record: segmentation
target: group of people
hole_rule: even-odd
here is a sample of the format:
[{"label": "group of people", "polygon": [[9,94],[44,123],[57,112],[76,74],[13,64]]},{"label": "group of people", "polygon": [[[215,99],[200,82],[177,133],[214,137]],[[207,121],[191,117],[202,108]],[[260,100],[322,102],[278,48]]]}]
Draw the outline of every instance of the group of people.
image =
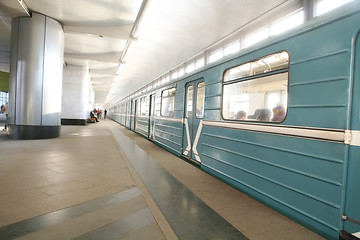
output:
[{"label": "group of people", "polygon": [[272,111],[268,108],[257,109],[253,115],[247,117],[247,116],[246,112],[241,110],[236,114],[235,119],[238,120],[244,120],[248,119],[250,120],[254,119],[258,121],[265,122],[270,122],[268,121],[277,122],[281,122],[285,119],[286,115],[285,109],[283,105],[281,104],[277,104],[272,110]]},{"label": "group of people", "polygon": [[99,122],[99,119],[103,118],[102,117],[103,112],[104,114],[104,119],[106,119],[107,115],[107,109],[106,109],[103,111],[102,109],[98,109],[94,108],[94,109],[90,111],[90,119],[95,119],[96,122]]}]

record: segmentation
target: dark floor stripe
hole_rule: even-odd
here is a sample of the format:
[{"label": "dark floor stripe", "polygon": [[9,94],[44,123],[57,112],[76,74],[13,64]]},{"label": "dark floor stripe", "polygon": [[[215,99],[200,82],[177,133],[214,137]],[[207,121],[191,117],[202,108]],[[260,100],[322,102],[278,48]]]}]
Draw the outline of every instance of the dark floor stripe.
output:
[{"label": "dark floor stripe", "polygon": [[67,208],[43,215],[9,225],[0,228],[0,239],[3,240],[14,239],[46,228],[60,223],[83,215],[93,212],[116,203],[123,202],[131,199],[140,195],[140,192],[138,188],[135,187],[115,194],[109,195],[104,197],[80,204]]},{"label": "dark floor stripe", "polygon": [[236,240],[248,239],[244,235],[225,220],[181,183],[170,174],[160,165],[150,157],[116,126],[112,124],[108,124],[118,142],[155,201],[172,228],[179,239],[238,239]]},{"label": "dark floor stripe", "polygon": [[74,239],[77,240],[115,240],[120,239],[125,236],[142,228],[150,224],[155,221],[149,209],[147,208],[116,221],[112,223],[93,231],[86,233]]}]

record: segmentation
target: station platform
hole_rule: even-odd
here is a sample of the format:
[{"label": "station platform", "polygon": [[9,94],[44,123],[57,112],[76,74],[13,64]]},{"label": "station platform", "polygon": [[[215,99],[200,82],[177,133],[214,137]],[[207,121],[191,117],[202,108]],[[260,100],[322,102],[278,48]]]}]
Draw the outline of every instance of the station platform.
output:
[{"label": "station platform", "polygon": [[6,138],[6,133],[0,130],[0,239],[160,239],[324,239],[316,234],[222,182],[182,159],[168,152],[137,134],[109,120],[103,120],[97,123],[80,126],[62,126],[60,138],[41,140],[11,140]]}]

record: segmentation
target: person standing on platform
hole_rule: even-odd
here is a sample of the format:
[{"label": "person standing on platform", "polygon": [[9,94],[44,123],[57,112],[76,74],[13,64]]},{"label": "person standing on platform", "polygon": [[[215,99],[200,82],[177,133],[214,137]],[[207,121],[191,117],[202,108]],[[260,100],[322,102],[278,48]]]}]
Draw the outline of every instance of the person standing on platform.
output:
[{"label": "person standing on platform", "polygon": [[107,109],[105,109],[104,112],[104,119],[106,119],[107,115]]},{"label": "person standing on platform", "polygon": [[5,116],[6,114],[6,119],[5,124],[4,131],[6,131],[8,123],[8,103],[7,101],[4,108]]}]

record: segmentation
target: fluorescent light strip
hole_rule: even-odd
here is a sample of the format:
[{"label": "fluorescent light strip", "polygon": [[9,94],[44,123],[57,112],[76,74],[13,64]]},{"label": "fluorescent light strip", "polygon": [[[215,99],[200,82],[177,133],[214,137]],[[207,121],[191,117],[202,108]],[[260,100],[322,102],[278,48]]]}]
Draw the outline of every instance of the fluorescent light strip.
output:
[{"label": "fluorescent light strip", "polygon": [[19,3],[24,10],[27,14],[27,15],[31,17],[32,14],[30,10],[24,0],[18,0]]},{"label": "fluorescent light strip", "polygon": [[143,18],[144,13],[147,6],[147,4],[149,0],[143,0],[143,1],[140,8],[137,16],[132,29],[131,32],[131,37],[137,39],[139,35],[139,29],[141,22]]}]

